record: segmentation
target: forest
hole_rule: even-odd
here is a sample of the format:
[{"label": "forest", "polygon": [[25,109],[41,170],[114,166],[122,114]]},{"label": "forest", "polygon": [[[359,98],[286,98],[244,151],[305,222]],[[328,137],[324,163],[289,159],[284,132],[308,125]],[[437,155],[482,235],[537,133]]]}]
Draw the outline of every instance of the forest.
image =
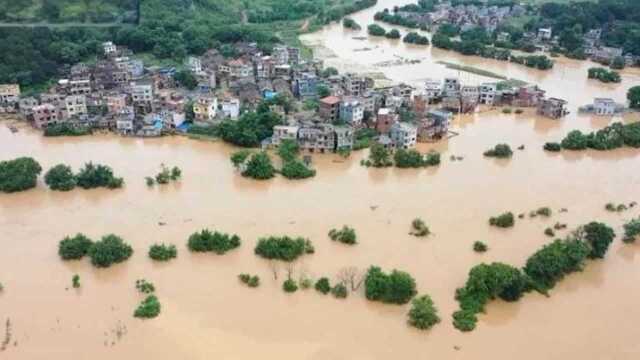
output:
[{"label": "forest", "polygon": [[38,23],[42,22],[55,23],[111,23],[115,22],[130,23],[137,21],[137,13],[139,0],[13,0],[0,2],[0,21],[7,23]]}]

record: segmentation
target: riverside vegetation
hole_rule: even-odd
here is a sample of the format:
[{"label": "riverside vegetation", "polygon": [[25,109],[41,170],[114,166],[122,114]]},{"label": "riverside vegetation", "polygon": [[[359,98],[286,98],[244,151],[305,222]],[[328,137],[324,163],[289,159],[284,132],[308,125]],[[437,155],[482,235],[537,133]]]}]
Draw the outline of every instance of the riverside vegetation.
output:
[{"label": "riverside vegetation", "polygon": [[361,164],[368,167],[389,167],[394,165],[399,168],[416,168],[438,166],[441,161],[439,152],[431,151],[424,155],[414,149],[404,150],[406,149],[397,149],[393,154],[393,161],[391,158],[393,153],[380,144],[373,144],[370,148],[369,156],[367,160],[362,160]]},{"label": "riverside vegetation", "polygon": [[204,229],[199,232],[194,233],[189,237],[187,245],[189,249],[194,252],[213,252],[219,255],[224,254],[229,251],[238,248],[242,242],[238,235],[230,235],[225,233],[221,233],[216,231],[212,232],[208,229]]},{"label": "riverside vegetation", "polygon": [[331,240],[340,242],[344,244],[351,245],[355,245],[357,242],[357,238],[356,233],[354,229],[346,225],[345,225],[340,229],[334,229],[330,230],[328,234]]},{"label": "riverside vegetation", "polygon": [[182,171],[179,167],[175,166],[170,169],[165,165],[161,163],[161,171],[154,176],[156,177],[146,177],[145,179],[147,186],[153,186],[155,183],[160,184],[167,184],[172,181],[176,181],[180,179],[182,175]]},{"label": "riverside vegetation", "polygon": [[461,308],[453,314],[453,325],[461,331],[470,331],[475,328],[477,320],[477,313],[483,312],[486,304],[495,298],[499,298],[505,301],[517,301],[527,292],[534,290],[546,294],[566,275],[583,269],[587,259],[603,259],[615,235],[614,230],[602,223],[592,222],[579,228],[570,236],[563,240],[558,239],[551,243],[544,246],[528,258],[525,266],[522,270],[507,264],[500,263],[482,264],[473,267],[470,272],[465,286],[456,290],[456,298]]},{"label": "riverside vegetation", "polygon": [[579,130],[574,130],[568,133],[564,139],[559,143],[546,143],[543,148],[548,151],[559,151],[562,149],[578,151],[579,150],[593,149],[602,151],[616,149],[625,146],[636,148],[640,148],[640,122],[636,122],[627,124],[616,122],[600,130],[586,134]]},{"label": "riverside vegetation", "polygon": [[133,253],[132,247],[124,242],[121,237],[111,234],[102,237],[100,241],[94,242],[84,235],[80,233],[71,238],[67,237],[60,241],[58,248],[58,254],[64,260],[80,260],[87,254],[91,259],[91,263],[95,266],[101,268],[109,267],[113,264],[122,262],[128,259]]}]

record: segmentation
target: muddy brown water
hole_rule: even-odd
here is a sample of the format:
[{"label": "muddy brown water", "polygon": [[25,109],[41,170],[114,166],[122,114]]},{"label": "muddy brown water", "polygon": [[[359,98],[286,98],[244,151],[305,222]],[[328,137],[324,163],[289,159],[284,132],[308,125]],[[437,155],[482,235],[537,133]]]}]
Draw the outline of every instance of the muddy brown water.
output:
[{"label": "muddy brown water", "polygon": [[[319,175],[308,181],[293,182],[280,178],[264,182],[242,179],[228,160],[232,146],[178,137],[142,140],[106,135],[76,138],[46,138],[22,125],[16,134],[0,121],[0,160],[33,155],[45,169],[63,161],[76,168],[91,160],[112,166],[117,175],[125,177],[126,186],[119,190],[77,190],[67,193],[51,192],[39,181],[38,188],[22,193],[0,195],[0,280],[6,288],[0,296],[0,324],[11,318],[12,344],[0,355],[1,359],[140,359],[388,359],[568,359],[638,359],[637,323],[640,318],[640,250],[637,245],[623,245],[618,236],[604,261],[590,262],[585,271],[567,277],[546,297],[531,293],[517,303],[492,302],[472,333],[460,333],[452,327],[450,315],[457,308],[453,296],[473,265],[494,260],[521,266],[529,255],[550,240],[542,231],[559,220],[572,228],[592,220],[606,221],[620,233],[623,222],[640,214],[639,208],[616,214],[604,210],[605,203],[640,201],[639,150],[623,149],[614,151],[549,154],[540,150],[543,142],[559,139],[571,129],[598,129],[613,120],[573,114],[559,121],[538,118],[531,112],[506,115],[495,109],[455,119],[453,129],[461,135],[435,144],[421,144],[420,150],[441,150],[443,161],[440,167],[420,170],[366,169],[358,164],[367,152],[354,153],[347,161],[332,155],[312,156]],[[342,301],[308,290],[289,295],[280,290],[286,274],[335,277],[342,268],[354,266],[364,271],[371,264],[408,271],[416,277],[419,292],[432,295],[443,321],[426,333],[406,326],[407,307],[366,302],[361,291]],[[588,64],[562,60],[552,72],[544,73],[502,63],[421,49],[420,56],[482,63],[489,70],[505,67],[527,81],[537,77],[550,94],[564,95],[573,107],[598,95],[623,100],[627,85],[639,79],[631,70],[621,85],[605,86],[584,80]],[[63,262],[57,256],[57,241],[79,231],[95,238],[113,232],[130,242],[136,251],[129,261],[105,270],[93,269],[87,261]],[[301,235],[312,239],[317,252],[298,261],[292,269],[257,258],[252,251],[258,237],[271,234]],[[185,247],[188,235],[205,227],[241,235],[242,247],[225,255],[190,254]],[[363,40],[353,44],[335,24],[309,36],[325,36],[325,44],[341,57],[330,60],[342,64],[361,62],[363,68],[380,60],[363,51],[356,58],[345,49],[365,46]],[[141,298],[133,284],[142,277],[154,283],[163,308],[160,317],[144,322],[131,316]],[[524,212],[548,205],[554,210],[553,217],[518,220],[511,230],[489,228],[487,218],[504,211]],[[147,188],[143,177],[155,174],[162,163],[181,166],[185,178],[177,184]],[[389,78],[401,80],[448,73],[432,63],[385,69]],[[152,262],[147,256],[148,246],[159,241],[178,245],[179,258],[163,265]],[[345,223],[357,229],[359,245],[350,247],[330,242],[326,232]],[[526,146],[507,161],[484,159],[480,153],[499,142]],[[423,217],[434,233],[426,239],[408,235],[412,218]],[[244,272],[259,274],[263,283],[257,290],[241,286],[235,276]],[[475,240],[485,241],[491,249],[481,256],[470,249]],[[355,19],[365,26],[375,9],[356,14]],[[71,276],[80,274],[82,288],[71,289]],[[384,42],[400,51],[419,51]],[[450,162],[449,155],[463,156],[465,160]],[[638,115],[631,115],[619,121],[638,121]],[[384,0],[377,8],[394,6]]]}]

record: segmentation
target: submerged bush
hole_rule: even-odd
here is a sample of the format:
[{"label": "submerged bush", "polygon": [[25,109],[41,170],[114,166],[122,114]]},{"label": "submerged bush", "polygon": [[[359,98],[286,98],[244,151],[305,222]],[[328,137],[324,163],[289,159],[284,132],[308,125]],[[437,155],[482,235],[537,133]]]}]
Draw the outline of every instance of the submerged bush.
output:
[{"label": "submerged bush", "polygon": [[76,274],[72,277],[72,284],[73,288],[80,288],[81,284],[80,283],[80,276]]},{"label": "submerged bush", "polygon": [[241,282],[249,287],[254,288],[259,286],[260,284],[260,280],[258,276],[256,275],[253,276],[249,274],[241,274],[237,276]]},{"label": "submerged bush", "polygon": [[552,152],[557,152],[561,151],[562,147],[561,147],[560,143],[554,142],[548,142],[544,144],[544,150]]},{"label": "submerged bush", "polygon": [[331,290],[332,295],[336,298],[345,298],[348,296],[348,292],[347,288],[344,284],[340,283],[334,286]]},{"label": "submerged bush", "polygon": [[122,186],[124,182],[122,178],[115,177],[111,168],[107,166],[99,164],[95,165],[89,161],[80,171],[76,176],[76,182],[78,186],[84,189],[89,189],[101,187],[105,187],[111,189],[123,187]]},{"label": "submerged bush", "polygon": [[506,158],[510,158],[513,154],[513,152],[508,144],[498,144],[493,149],[489,149],[482,154],[487,157]]},{"label": "submerged bush", "polygon": [[313,246],[309,240],[301,237],[293,238],[286,236],[278,237],[273,236],[265,238],[260,238],[254,250],[255,254],[267,259],[274,259],[286,261],[291,261],[295,260],[300,256],[306,253],[313,253],[314,251]]},{"label": "submerged bush", "polygon": [[412,300],[412,306],[408,314],[408,324],[421,330],[425,330],[440,322],[439,316],[432,300],[429,295],[424,295]]},{"label": "submerged bush", "polygon": [[550,217],[552,214],[552,210],[548,207],[541,207],[536,210],[536,214],[542,216],[546,217]]},{"label": "submerged bush", "polygon": [[331,286],[328,278],[324,277],[321,277],[315,284],[315,289],[319,292],[326,295],[327,294],[331,291]]},{"label": "submerged bush", "polygon": [[154,260],[159,261],[167,261],[177,257],[177,249],[175,245],[155,244],[150,247],[149,252],[149,257]]},{"label": "submerged bush", "polygon": [[150,318],[154,318],[158,316],[161,310],[161,306],[156,296],[154,295],[149,295],[143,300],[137,308],[134,313],[134,317],[141,318],[149,319]]},{"label": "submerged bush", "polygon": [[226,234],[225,233],[213,232],[207,229],[203,229],[202,231],[192,234],[188,240],[188,248],[194,252],[214,252],[217,254],[224,254],[229,251],[239,247],[241,243],[239,236]]},{"label": "submerged bush", "polygon": [[88,254],[91,259],[92,264],[97,267],[108,267],[115,263],[119,263],[128,259],[133,253],[132,247],[124,242],[120,237],[112,234],[104,236],[100,241],[94,243],[88,250]]},{"label": "submerged bush", "polygon": [[155,286],[151,283],[147,281],[144,279],[138,279],[140,280],[136,280],[135,286],[138,291],[145,294],[149,294],[154,292],[155,290]]},{"label": "submerged bush", "polygon": [[72,170],[69,166],[62,164],[58,164],[47,171],[44,178],[45,182],[52,190],[61,191],[69,191],[75,188],[76,184],[76,180]]},{"label": "submerged bush", "polygon": [[379,267],[371,266],[367,273],[364,281],[366,298],[369,300],[395,304],[405,304],[415,296],[416,292],[416,287],[415,280],[408,273],[396,270],[394,270],[389,274],[385,274]]},{"label": "submerged bush", "polygon": [[415,236],[418,237],[422,237],[427,236],[431,233],[429,228],[423,220],[419,218],[417,218],[412,221],[411,227],[412,229],[410,233],[410,234]]},{"label": "submerged bush", "polygon": [[572,272],[581,271],[587,258],[591,252],[591,247],[586,243],[577,239],[558,240],[546,245],[528,258],[524,270],[525,274],[531,278],[537,290],[544,292],[554,287],[557,281],[561,280],[565,275]]},{"label": "submerged bush", "polygon": [[473,245],[473,250],[476,252],[480,253],[485,252],[488,250],[488,246],[484,243],[480,241],[476,241]]},{"label": "submerged bush", "polygon": [[316,176],[316,170],[308,168],[302,161],[293,159],[295,160],[285,161],[281,170],[281,174],[285,177],[289,179],[304,179]]},{"label": "submerged bush", "polygon": [[292,293],[297,291],[298,290],[298,286],[295,281],[292,280],[292,279],[288,279],[284,281],[283,286],[283,290],[288,293]]},{"label": "submerged bush", "polygon": [[332,241],[338,241],[345,244],[352,245],[357,243],[355,230],[351,227],[344,225],[341,230],[333,229],[328,234]]},{"label": "submerged bush", "polygon": [[75,260],[80,259],[86,255],[93,244],[92,240],[91,240],[83,234],[79,233],[72,237],[73,238],[67,237],[60,241],[58,251],[59,256],[64,260]]},{"label": "submerged bush", "polygon": [[636,239],[640,233],[640,216],[639,218],[631,220],[623,225],[624,230],[624,234],[623,241],[626,243],[632,243],[636,241]]},{"label": "submerged bush", "polygon": [[513,227],[515,222],[514,216],[512,212],[507,212],[495,217],[491,217],[489,220],[489,224],[493,226],[504,228]]},{"label": "submerged bush", "polygon": [[22,157],[7,161],[0,161],[0,192],[10,193],[27,190],[35,187],[37,183],[37,178],[42,170],[40,164],[32,158],[28,157]]},{"label": "submerged bush", "polygon": [[614,230],[605,224],[596,222],[590,222],[580,228],[578,233],[584,241],[590,245],[591,249],[588,257],[592,259],[603,259],[615,236]]},{"label": "submerged bush", "polygon": [[251,155],[250,159],[246,162],[246,166],[243,172],[242,171],[242,176],[251,178],[259,180],[265,180],[273,178],[275,176],[276,170],[272,163],[271,159],[266,152],[259,152]]}]

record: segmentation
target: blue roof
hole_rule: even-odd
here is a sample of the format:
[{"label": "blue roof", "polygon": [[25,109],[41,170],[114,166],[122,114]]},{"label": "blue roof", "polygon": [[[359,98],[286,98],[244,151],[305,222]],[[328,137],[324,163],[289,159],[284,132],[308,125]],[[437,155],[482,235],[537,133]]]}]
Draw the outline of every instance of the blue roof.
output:
[{"label": "blue roof", "polygon": [[192,125],[186,122],[184,122],[176,128],[178,129],[178,130],[183,132],[187,132],[191,126]]},{"label": "blue roof", "polygon": [[264,93],[264,98],[268,100],[270,100],[276,97],[278,94],[277,92],[268,90],[265,90]]}]

